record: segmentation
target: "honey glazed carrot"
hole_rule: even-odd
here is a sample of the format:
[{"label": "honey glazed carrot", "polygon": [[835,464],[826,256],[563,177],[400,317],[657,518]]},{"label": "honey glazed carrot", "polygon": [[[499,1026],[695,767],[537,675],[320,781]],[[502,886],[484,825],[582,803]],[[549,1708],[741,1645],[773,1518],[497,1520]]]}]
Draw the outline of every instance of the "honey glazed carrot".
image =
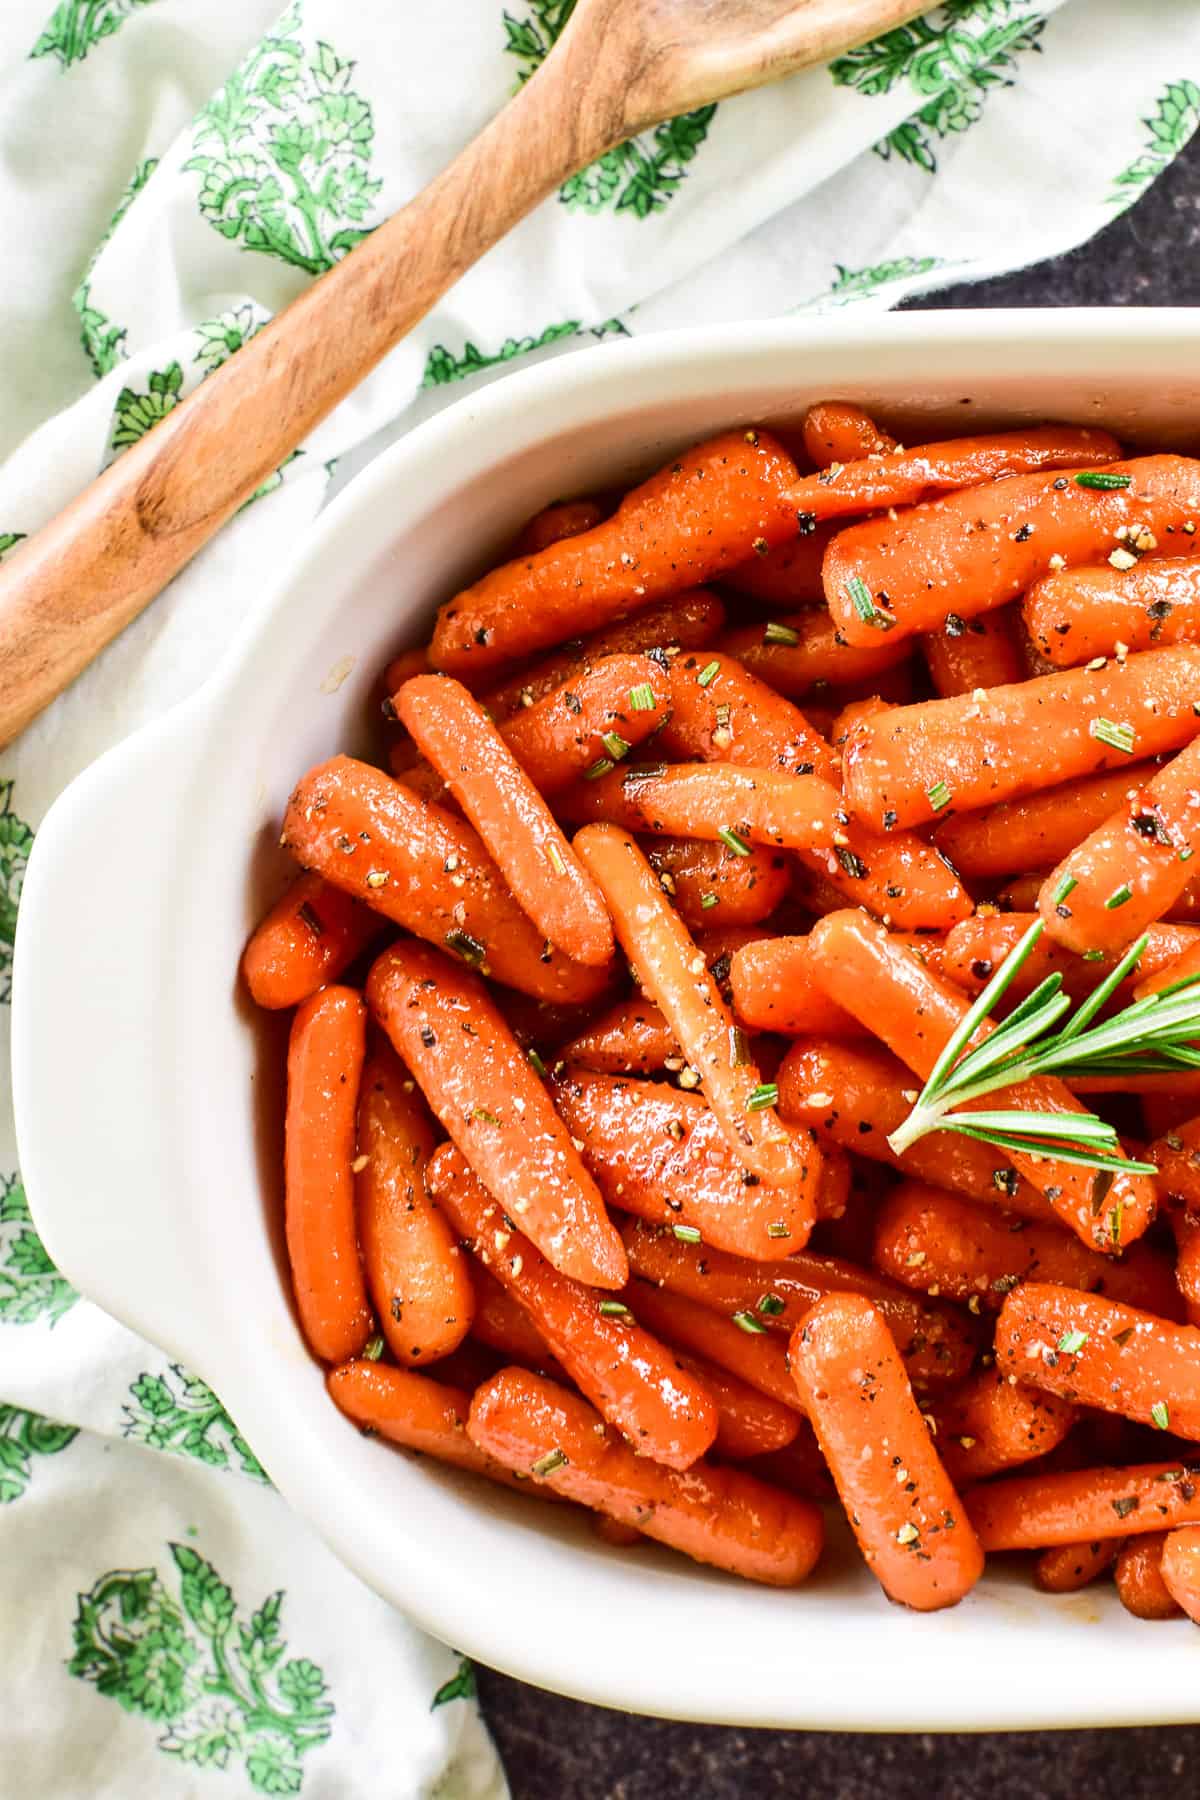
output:
[{"label": "honey glazed carrot", "polygon": [[397,1444],[518,1490],[531,1487],[474,1445],[466,1430],[471,1393],[427,1376],[371,1360],[349,1361],[330,1371],[325,1382],[332,1401],[360,1428]]},{"label": "honey glazed carrot", "polygon": [[686,1352],[719,1366],[757,1392],[787,1408],[797,1408],[798,1401],[788,1365],[786,1342],[777,1334],[749,1332],[730,1317],[717,1313],[674,1291],[656,1286],[653,1280],[634,1279],[622,1294],[638,1323],[681,1354]]},{"label": "honey glazed carrot", "polygon": [[1162,1620],[1180,1617],[1182,1610],[1171,1594],[1162,1577],[1162,1554],[1167,1534],[1163,1532],[1134,1537],[1120,1547],[1114,1563],[1114,1580],[1122,1606],[1136,1617],[1146,1620]]},{"label": "honey glazed carrot", "polygon": [[1023,1382],[1011,1380],[994,1368],[981,1368],[957,1386],[921,1402],[940,1455],[951,1477],[961,1487],[1046,1456],[1066,1440],[1079,1418],[1079,1409],[1068,1401]]},{"label": "honey glazed carrot", "polygon": [[701,930],[716,924],[735,926],[757,924],[773,914],[787,894],[789,882],[788,860],[781,851],[755,845],[748,846],[748,855],[722,841],[665,835],[642,839],[639,845],[663,889],[690,930]]},{"label": "honey glazed carrot", "polygon": [[256,1004],[273,1010],[298,1005],[325,984],[335,980],[383,930],[385,923],[379,916],[313,872],[299,876],[257,926],[244,951],[240,971]]},{"label": "honey glazed carrot", "polygon": [[1021,604],[1025,625],[1039,654],[1055,666],[1069,666],[1116,653],[1119,646],[1134,652],[1162,645],[1200,641],[1200,555],[1141,560],[1131,559],[1127,552],[1122,568],[1107,563],[1049,574],[1030,588]]},{"label": "honey glazed carrot", "polygon": [[1121,1547],[1117,1540],[1094,1540],[1078,1544],[1057,1546],[1043,1552],[1035,1565],[1034,1582],[1041,1591],[1049,1593],[1066,1593],[1075,1592],[1097,1580],[1112,1568]]},{"label": "honey glazed carrot", "polygon": [[1005,607],[964,622],[952,613],[939,631],[923,634],[921,646],[934,690],[942,698],[1021,681],[1025,674],[1020,636],[1020,622],[1012,607]]},{"label": "honey glazed carrot", "polygon": [[1200,1522],[1200,1468],[1188,1460],[1175,1459],[1118,1467],[1099,1467],[1010,1477],[973,1487],[963,1496],[967,1511],[984,1551],[1029,1550],[1104,1538],[1123,1538]]},{"label": "honey glazed carrot", "polygon": [[562,540],[592,529],[604,519],[607,509],[594,499],[584,498],[550,504],[531,518],[522,529],[513,548],[514,555],[533,555]]},{"label": "honey glazed carrot", "polygon": [[824,607],[813,606],[799,612],[790,611],[765,624],[735,627],[723,635],[717,648],[744,664],[750,672],[781,694],[798,701],[827,686],[838,688],[864,680],[874,681],[909,659],[911,645],[879,635],[878,641],[854,645],[843,636]]},{"label": "honey glazed carrot", "polygon": [[837,1292],[821,1300],[795,1329],[788,1349],[798,1392],[866,1562],[891,1599],[925,1612],[954,1604],[968,1593],[983,1571],[983,1553],[959,1498],[937,1454],[890,1333],[880,1313],[862,1296]]},{"label": "honey glazed carrot", "polygon": [[822,568],[825,551],[840,522],[833,522],[824,526],[813,526],[802,535],[773,546],[765,545],[746,561],[727,571],[721,578],[723,586],[764,604],[789,610],[800,604],[823,604]]},{"label": "honey glazed carrot", "polygon": [[731,964],[731,980],[736,1017],[751,1029],[779,1032],[789,1036],[860,1037],[864,1029],[852,1015],[829,999],[806,967],[807,937],[763,937],[735,951]]},{"label": "honey glazed carrot", "polygon": [[488,669],[547,646],[574,632],[596,628],[743,563],[761,540],[771,546],[798,534],[797,512],[786,497],[796,473],[792,460],[768,432],[727,432],[687,452],[624,497],[614,516],[590,531],[498,568],[446,603],[439,611],[430,651],[432,665],[454,675],[467,668]]},{"label": "honey glazed carrot", "polygon": [[803,422],[803,441],[809,459],[817,469],[827,469],[838,463],[844,463],[867,457],[889,454],[897,449],[896,440],[878,426],[872,417],[851,401],[826,401],[809,407]]},{"label": "honey glazed carrot", "polygon": [[1121,806],[1132,787],[1148,779],[1158,765],[1142,763],[1085,777],[989,807],[949,817],[935,828],[932,840],[961,876],[969,880],[986,880],[1048,868],[1068,853],[1092,830],[1103,823]]},{"label": "honey glazed carrot", "polygon": [[[980,914],[955,926],[947,933],[939,965],[940,973],[969,993],[978,993],[1017,945],[1037,915],[1025,912]],[[1044,937],[1036,943],[1007,991],[1015,999],[1023,999],[1049,974],[1061,975],[1063,991],[1077,1000],[1086,997],[1118,961],[1118,951],[1097,950],[1086,960]],[[1134,973],[1141,981],[1176,967],[1181,957],[1200,941],[1200,931],[1190,926],[1152,925],[1147,934],[1148,941]],[[1134,988],[1133,978],[1117,989],[1117,999],[1127,1003]]]}]

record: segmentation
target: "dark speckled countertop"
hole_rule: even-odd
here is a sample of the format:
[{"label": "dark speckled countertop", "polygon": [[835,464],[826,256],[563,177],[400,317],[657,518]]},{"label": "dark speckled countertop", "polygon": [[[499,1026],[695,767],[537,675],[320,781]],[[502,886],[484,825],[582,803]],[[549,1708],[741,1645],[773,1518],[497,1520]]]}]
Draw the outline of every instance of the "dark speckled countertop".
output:
[{"label": "dark speckled countertop", "polygon": [[[927,1800],[1140,1800],[1141,1796],[1195,1793],[1200,1754],[1200,1726],[1103,1732],[914,1736],[762,1731],[682,1724],[618,1713],[562,1699],[481,1668],[478,1689],[507,1771],[514,1800],[796,1800]],[[915,307],[1199,305],[1200,301],[1200,138],[1133,209],[1085,246],[1055,261],[981,284],[950,288]]]}]

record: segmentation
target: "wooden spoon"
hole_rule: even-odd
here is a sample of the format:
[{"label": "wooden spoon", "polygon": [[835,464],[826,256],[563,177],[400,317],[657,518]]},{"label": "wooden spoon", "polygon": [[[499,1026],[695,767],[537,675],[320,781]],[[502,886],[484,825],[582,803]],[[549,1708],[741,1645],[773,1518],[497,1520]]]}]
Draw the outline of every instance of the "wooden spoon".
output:
[{"label": "wooden spoon", "polygon": [[650,125],[830,58],[924,10],[929,0],[579,0],[569,24],[538,73],[428,187],[313,284],[107,469],[0,569],[0,745],[8,742],[77,676],[154,597],[307,435],[492,245],[574,173]]}]

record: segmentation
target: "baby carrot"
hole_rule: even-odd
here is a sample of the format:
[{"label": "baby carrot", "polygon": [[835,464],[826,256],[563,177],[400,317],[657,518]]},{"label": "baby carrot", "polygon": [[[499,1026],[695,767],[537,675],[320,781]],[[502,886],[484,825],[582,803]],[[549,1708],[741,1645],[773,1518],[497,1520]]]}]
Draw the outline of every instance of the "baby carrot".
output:
[{"label": "baby carrot", "polygon": [[925,1612],[954,1604],[968,1592],[983,1571],[983,1555],[958,1496],[938,1456],[891,1335],[881,1314],[863,1296],[836,1292],[818,1303],[792,1333],[789,1354],[797,1389],[866,1562],[891,1599]]},{"label": "baby carrot", "polygon": [[[1017,912],[1000,914],[980,914],[955,926],[946,936],[940,968],[945,977],[972,994],[979,992],[1034,921],[1031,913]],[[1057,973],[1063,977],[1063,991],[1075,999],[1085,999],[1119,959],[1117,952],[1103,952],[1087,961],[1044,937],[1037,942],[1007,991],[1015,999],[1025,998],[1048,974]],[[1137,968],[1143,978],[1172,967],[1183,953],[1200,940],[1200,931],[1190,926],[1152,925],[1147,933],[1148,941]],[[1118,987],[1117,996],[1122,1002],[1129,1000],[1132,981]]]},{"label": "baby carrot", "polygon": [[661,1070],[669,1059],[675,1059],[680,1069],[684,1065],[674,1035],[658,1007],[637,996],[617,1003],[562,1047],[562,1060],[581,1069],[612,1075],[651,1074]]},{"label": "baby carrot", "polygon": [[1146,1620],[1163,1620],[1180,1617],[1181,1611],[1162,1577],[1162,1556],[1167,1534],[1157,1532],[1130,1539],[1119,1548],[1114,1567],[1114,1578],[1118,1596],[1126,1610],[1138,1618]]},{"label": "baby carrot", "polygon": [[1160,1572],[1164,1585],[1174,1601],[1194,1623],[1200,1624],[1200,1529],[1193,1525],[1174,1530],[1168,1533],[1164,1542],[1160,1566]]},{"label": "baby carrot", "polygon": [[710,1395],[717,1409],[718,1424],[712,1451],[725,1460],[737,1462],[784,1449],[795,1439],[803,1421],[797,1408],[769,1397],[710,1359],[677,1348],[678,1361],[683,1368],[697,1379]]},{"label": "baby carrot", "polygon": [[750,672],[739,660],[723,653],[700,651],[674,658],[668,678],[670,716],[657,737],[657,744],[671,760],[695,762],[711,761],[763,768],[778,768],[792,774],[816,774],[836,786],[840,781],[840,760],[820,735],[813,731],[802,711]]},{"label": "baby carrot", "polygon": [[387,1343],[398,1362],[412,1367],[440,1359],[455,1349],[469,1331],[474,1311],[474,1294],[466,1262],[444,1220],[431,1206],[424,1188],[423,1169],[434,1144],[433,1123],[415,1085],[389,1047],[381,1045],[368,1056],[361,1078],[357,1112],[356,1203],[359,1236],[367,1287]]},{"label": "baby carrot", "polygon": [[594,1184],[525,1055],[520,1050],[479,978],[426,946],[409,941],[390,948],[374,964],[367,983],[367,1001],[444,1126],[499,1203],[514,1216],[555,1267],[565,1274],[607,1289],[621,1286],[627,1277],[625,1256]]},{"label": "baby carrot", "polygon": [[792,1036],[860,1037],[864,1028],[846,1010],[830,1000],[808,969],[806,936],[787,936],[759,939],[736,951],[730,964],[735,1016],[750,1029],[777,1032]]},{"label": "baby carrot", "polygon": [[1106,564],[1048,574],[1030,588],[1021,604],[1026,628],[1039,653],[1053,665],[1068,666],[1117,652],[1119,646],[1135,651],[1173,643],[1200,641],[1200,554],[1134,562],[1133,566],[1119,569]]},{"label": "baby carrot", "polygon": [[814,1038],[791,1046],[777,1073],[780,1113],[788,1122],[811,1125],[823,1147],[835,1145],[895,1168],[916,1179],[1038,1223],[1054,1223],[1058,1218],[1049,1202],[1008,1164],[994,1147],[960,1134],[930,1134],[898,1154],[887,1144],[888,1135],[899,1128],[911,1112],[912,1076],[902,1063],[875,1044],[832,1042]]},{"label": "baby carrot", "polygon": [[1113,815],[1131,789],[1154,772],[1156,764],[1145,763],[1081,778],[1016,799],[948,818],[936,827],[931,840],[961,876],[969,880],[990,880],[1031,870],[1045,870],[1070,852],[1089,832]]},{"label": "baby carrot", "polygon": [[995,1345],[998,1369],[1087,1405],[1194,1439],[1200,1437],[1200,1329],[1170,1322],[1146,1311],[1057,1285],[1027,1282],[1007,1296],[997,1323]]},{"label": "baby carrot", "polygon": [[606,509],[592,499],[587,498],[551,504],[533,516],[522,529],[513,547],[513,555],[533,555],[563,540],[593,529],[607,516]]},{"label": "baby carrot", "polygon": [[1200,1521],[1200,1488],[1193,1465],[1174,1461],[1119,1467],[1102,1467],[1014,1477],[970,1489],[965,1496],[966,1509],[985,1551],[1039,1549],[1103,1537],[1120,1539]]},{"label": "baby carrot", "polygon": [[713,1311],[682,1295],[655,1285],[652,1281],[634,1280],[622,1295],[640,1324],[678,1352],[686,1351],[728,1371],[748,1386],[786,1408],[796,1409],[798,1400],[789,1369],[785,1342],[778,1335],[747,1332],[731,1318]]},{"label": "baby carrot", "polygon": [[302,1331],[312,1351],[327,1362],[341,1362],[361,1351],[373,1331],[373,1320],[360,1260],[354,1210],[355,1111],[365,1050],[366,1009],[358,992],[331,985],[304,1002],[294,1016],[289,1042],[285,1136],[285,1226],[294,1293]]},{"label": "baby carrot", "polygon": [[791,491],[798,510],[818,520],[911,505],[926,496],[927,490],[956,490],[992,482],[999,478],[1117,461],[1121,447],[1108,433],[1065,426],[1049,426],[927,444],[911,452],[899,448],[831,466],[799,482]]},{"label": "baby carrot", "polygon": [[875,678],[907,660],[911,647],[903,641],[877,634],[878,640],[854,645],[843,636],[823,606],[811,606],[799,612],[789,612],[766,625],[747,625],[728,631],[719,640],[719,649],[744,664],[754,675],[781,694],[798,700],[826,685],[841,686],[861,680]]},{"label": "baby carrot", "polygon": [[625,496],[613,517],[591,530],[493,570],[440,608],[431,646],[432,665],[455,675],[463,668],[487,669],[637,611],[641,606],[713,577],[747,559],[760,540],[772,545],[796,537],[799,521],[786,495],[796,473],[793,461],[767,432],[732,431],[692,448]]},{"label": "baby carrot", "polygon": [[812,1143],[793,1141],[774,1111],[774,1088],[762,1082],[702,955],[666,897],[633,839],[613,825],[588,826],[575,837],[576,849],[603,892],[611,910],[617,937],[643,990],[661,1008],[689,1065],[700,1075],[705,1097],[740,1162],[764,1183],[798,1187],[796,1220],[814,1215],[806,1184]]},{"label": "baby carrot", "polygon": [[836,1490],[811,1427],[806,1419],[801,1418],[799,1431],[792,1443],[781,1450],[762,1454],[755,1459],[755,1472],[773,1485],[821,1504],[828,1504],[836,1499]]},{"label": "baby carrot", "polygon": [[530,1314],[481,1262],[469,1264],[475,1300],[475,1313],[472,1325],[472,1337],[502,1355],[506,1361],[514,1361],[550,1374],[556,1379],[567,1379]]},{"label": "baby carrot", "polygon": [[718,1426],[715,1406],[705,1387],[683,1371],[673,1353],[633,1322],[624,1303],[597,1293],[553,1268],[521,1233],[511,1228],[510,1216],[492,1199],[457,1149],[445,1144],[432,1157],[427,1174],[428,1188],[457,1231],[470,1242],[477,1256],[526,1311],[540,1336],[580,1389],[641,1454],[680,1470],[689,1467],[712,1443]]},{"label": "baby carrot", "polygon": [[881,1274],[906,1287],[998,1311],[1004,1297],[1022,1282],[1052,1283],[1146,1309],[1165,1319],[1179,1319],[1182,1310],[1171,1264],[1160,1252],[1143,1243],[1136,1244],[1119,1260],[1098,1254],[1061,1226],[1017,1220],[973,1205],[939,1189],[917,1181],[903,1181],[878,1207],[872,1261]]},{"label": "baby carrot", "polygon": [[788,859],[782,852],[752,845],[747,856],[724,843],[680,836],[664,836],[642,841],[641,848],[663,888],[690,929],[708,928],[715,921],[728,926],[749,926],[768,918],[785,898],[789,883]]},{"label": "baby carrot", "polygon": [[308,772],[292,794],[284,820],[283,841],[298,861],[391,920],[438,945],[445,945],[502,981],[538,998],[585,1002],[604,992],[607,973],[575,964],[553,950],[547,955],[544,939],[518,906],[473,829],[450,813],[416,798],[405,786],[365,763],[341,755]]},{"label": "baby carrot", "polygon": [[960,1487],[1046,1455],[1066,1439],[1078,1419],[1078,1409],[1068,1401],[1022,1382],[1011,1381],[994,1368],[983,1368],[957,1386],[922,1403],[941,1456],[953,1480]]},{"label": "baby carrot", "polygon": [[557,688],[600,659],[609,655],[650,653],[661,664],[674,651],[714,642],[724,623],[726,610],[714,594],[700,588],[688,591],[587,636],[573,638],[535,663],[525,664],[499,684],[484,689],[479,698],[497,724],[503,722]]},{"label": "baby carrot", "polygon": [[807,410],[803,425],[803,439],[806,452],[817,469],[829,469],[832,465],[891,453],[897,449],[896,440],[880,429],[872,418],[854,403],[834,400],[816,403]]},{"label": "baby carrot", "polygon": [[[928,968],[863,912],[840,912],[818,920],[808,938],[813,970],[831,997],[853,1013],[924,1080],[930,1075],[941,1049],[965,1016],[969,1003],[959,990]],[[1153,1218],[1156,1194],[1148,1177],[1117,1175],[1046,1156],[1011,1152],[1012,1166],[1044,1194],[1060,1217],[1087,1245],[1113,1255],[1141,1235]],[[986,1098],[988,1106],[1067,1114],[1084,1110],[1059,1079],[1042,1075],[1005,1088]]]},{"label": "baby carrot", "polygon": [[522,908],[545,938],[574,960],[595,967],[609,963],[614,949],[612,930],[602,895],[578,860],[541,795],[480,706],[460,683],[438,675],[411,679],[394,697],[399,717],[447,785],[497,863]]},{"label": "baby carrot", "polygon": [[395,713],[390,697],[406,681],[414,676],[429,673],[427,647],[423,645],[402,651],[386,665],[382,680],[384,696],[383,707],[384,716],[390,720],[395,721]]},{"label": "baby carrot", "polygon": [[790,609],[804,603],[823,603],[822,569],[824,552],[839,523],[831,521],[828,525],[812,528],[803,535],[773,546],[764,546],[762,550],[722,575],[722,585],[765,603]]},{"label": "baby carrot", "polygon": [[1135,786],[1119,810],[1066,856],[1048,876],[1040,895],[1039,908],[1047,933],[1066,948],[1080,953],[1093,950],[1120,951],[1169,910],[1195,873],[1189,864],[1200,844],[1200,740],[1194,739],[1143,785]]},{"label": "baby carrot", "polygon": [[1094,1540],[1087,1542],[1053,1547],[1042,1552],[1035,1565],[1034,1576],[1035,1586],[1044,1593],[1069,1593],[1078,1591],[1098,1579],[1114,1565],[1120,1546],[1118,1540]]},{"label": "baby carrot", "polygon": [[1141,976],[1134,990],[1135,998],[1140,1000],[1177,982],[1186,980],[1200,974],[1200,942],[1190,940],[1174,962]]},{"label": "baby carrot", "polygon": [[791,1587],[803,1581],[819,1557],[824,1535],[819,1509],[735,1469],[698,1464],[684,1475],[654,1465],[614,1438],[588,1403],[535,1375],[508,1368],[476,1392],[467,1427],[474,1443],[489,1456],[566,1498],[588,1506],[696,1560],[772,1586]]},{"label": "baby carrot", "polygon": [[1162,1193],[1180,1200],[1185,1208],[1200,1215],[1200,1116],[1181,1123],[1148,1146],[1146,1158],[1158,1168]]},{"label": "baby carrot", "polygon": [[300,875],[256,927],[243,952],[241,972],[253,999],[263,1008],[280,1009],[297,1005],[338,976],[384,928],[379,916],[313,872]]},{"label": "baby carrot", "polygon": [[661,725],[668,712],[669,678],[658,663],[649,656],[615,655],[601,658],[498,725],[497,732],[541,794],[547,798],[598,763],[618,761]]},{"label": "baby carrot", "polygon": [[634,1276],[663,1284],[673,1292],[731,1318],[776,1331],[790,1331],[824,1295],[849,1292],[867,1298],[886,1320],[915,1380],[947,1382],[960,1378],[970,1367],[975,1347],[964,1319],[949,1309],[916,1297],[897,1285],[839,1259],[803,1250],[773,1263],[754,1261],[680,1239],[676,1231],[628,1221],[621,1230]]},{"label": "baby carrot", "polygon": [[1192,703],[1200,677],[1200,646],[1180,646],[1146,652],[1117,663],[1050,674],[1015,685],[893,709],[857,724],[848,741],[844,758],[845,791],[852,810],[877,829],[928,824],[949,809],[966,812],[1183,746],[1200,728]]},{"label": "baby carrot", "polygon": [[773,1260],[805,1245],[811,1231],[823,1161],[810,1133],[797,1132],[794,1142],[804,1157],[803,1180],[786,1188],[747,1178],[747,1171],[730,1146],[716,1117],[698,1094],[647,1081],[636,1081],[570,1068],[550,1089],[557,1111],[580,1149],[584,1163],[610,1205],[656,1223],[676,1225],[699,1234],[705,1244],[750,1258]]},{"label": "baby carrot", "polygon": [[871,644],[883,631],[897,637],[936,627],[951,611],[966,619],[1017,597],[1050,571],[1053,557],[1070,564],[1100,561],[1119,547],[1134,555],[1153,547],[1161,554],[1186,554],[1193,541],[1182,529],[1200,510],[1200,467],[1191,459],[1165,454],[1108,464],[1098,482],[1092,472],[1019,474],[916,505],[896,519],[870,518],[841,531],[826,552],[822,579],[831,614],[850,644]]},{"label": "baby carrot", "polygon": [[1025,675],[1019,621],[1013,606],[1000,608],[965,622],[952,613],[938,631],[926,633],[920,642],[935,692],[943,698],[1021,681]]},{"label": "baby carrot", "polygon": [[814,775],[797,776],[773,769],[747,769],[725,764],[694,763],[670,765],[661,763],[621,768],[591,783],[577,783],[559,802],[562,812],[574,822],[602,821],[633,831],[682,835],[722,841],[736,853],[756,843],[769,847],[808,850],[833,848],[834,832],[843,830],[836,816],[843,811],[837,790]]},{"label": "baby carrot", "polygon": [[474,1446],[466,1431],[471,1395],[467,1391],[414,1372],[375,1361],[349,1361],[327,1373],[327,1391],[340,1410],[359,1427],[399,1445],[529,1494],[531,1486]]}]

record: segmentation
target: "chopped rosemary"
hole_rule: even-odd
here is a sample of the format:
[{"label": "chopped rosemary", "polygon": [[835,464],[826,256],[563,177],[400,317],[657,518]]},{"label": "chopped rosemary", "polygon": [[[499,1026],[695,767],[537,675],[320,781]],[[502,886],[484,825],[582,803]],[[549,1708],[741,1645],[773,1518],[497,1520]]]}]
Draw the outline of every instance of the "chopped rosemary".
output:
[{"label": "chopped rosemary", "polygon": [[534,1462],[530,1468],[530,1474],[536,1477],[543,1478],[568,1464],[569,1458],[561,1449],[555,1448]]},{"label": "chopped rosemary", "polygon": [[1135,747],[1135,734],[1132,726],[1125,724],[1118,724],[1102,716],[1092,719],[1089,723],[1089,736],[1126,755],[1132,755]]},{"label": "chopped rosemary", "polygon": [[746,1099],[746,1110],[750,1112],[757,1112],[774,1106],[778,1099],[778,1087],[776,1083],[759,1083]]},{"label": "chopped rosemary", "polygon": [[935,812],[940,811],[949,805],[952,799],[952,792],[945,782],[940,779],[926,789],[926,795]]},{"label": "chopped rosemary", "polygon": [[597,759],[583,771],[583,780],[594,781],[611,772],[615,765],[613,761],[606,757],[602,757]]},{"label": "chopped rosemary", "polygon": [[361,1354],[363,1359],[374,1362],[381,1359],[385,1346],[383,1336],[374,1336],[364,1347]]},{"label": "chopped rosemary", "polygon": [[1076,1355],[1088,1341],[1088,1334],[1076,1329],[1070,1329],[1062,1335],[1057,1346],[1058,1351],[1070,1355]]},{"label": "chopped rosemary", "polygon": [[733,1323],[746,1333],[758,1335],[765,1334],[767,1328],[748,1311],[742,1310],[731,1315]]},{"label": "chopped rosemary", "polygon": [[297,910],[297,915],[305,924],[315,937],[319,938],[324,935],[324,925],[309,902],[305,899]]},{"label": "chopped rosemary", "polygon": [[785,1301],[773,1293],[766,1293],[760,1297],[757,1303],[757,1311],[762,1314],[770,1316],[777,1316],[783,1313],[785,1309]]},{"label": "chopped rosemary", "polygon": [[718,830],[717,837],[730,851],[741,857],[748,857],[751,853],[751,845],[732,828],[724,827]]},{"label": "chopped rosemary", "polygon": [[709,662],[697,677],[698,684],[702,687],[708,687],[719,673],[720,665],[718,661],[714,660]]},{"label": "chopped rosemary", "polygon": [[1101,490],[1117,490],[1131,486],[1131,477],[1127,474],[1120,474],[1104,470],[1079,472],[1074,478],[1076,485],[1086,489]]},{"label": "chopped rosemary", "polygon": [[680,1224],[674,1224],[672,1228],[673,1235],[678,1239],[684,1242],[693,1244],[701,1242],[701,1233],[699,1229],[693,1226]]},{"label": "chopped rosemary", "polygon": [[566,866],[558,846],[553,840],[547,844],[547,856],[557,876],[562,876],[565,872]]},{"label": "chopped rosemary", "polygon": [[747,1033],[741,1028],[736,1026],[731,1028],[730,1037],[731,1063],[735,1067],[742,1067],[747,1065],[751,1062]]},{"label": "chopped rosemary", "polygon": [[460,956],[464,961],[473,966],[482,964],[486,956],[486,948],[483,943],[464,930],[456,928],[445,935],[445,946]]},{"label": "chopped rosemary", "polygon": [[708,910],[715,906],[719,903],[717,894],[706,892],[700,896],[700,905],[703,910]]},{"label": "chopped rosemary", "polygon": [[1115,910],[1122,906],[1132,899],[1132,891],[1127,883],[1123,883],[1108,896],[1103,903],[1106,910]]},{"label": "chopped rosemary", "polygon": [[781,1221],[769,1222],[766,1229],[768,1237],[777,1239],[790,1237],[791,1233],[787,1224]]},{"label": "chopped rosemary", "polygon": [[1052,896],[1054,903],[1058,904],[1066,900],[1078,885],[1077,880],[1072,876],[1068,874],[1063,876]]},{"label": "chopped rosemary", "polygon": [[[1200,1064],[1200,1055],[1191,1047],[1200,1035],[1200,974],[1135,1002],[1101,1023],[1096,1017],[1139,962],[1148,943],[1145,934],[1130,945],[1087,998],[1074,1008],[1062,991],[1062,975],[1050,974],[983,1038],[976,1035],[1031,954],[1044,930],[1040,918],[1032,923],[969,1008],[943,1048],[908,1118],[887,1140],[898,1154],[931,1131],[955,1131],[1007,1151],[1107,1170],[1154,1174],[1153,1165],[1122,1158],[1115,1128],[1096,1115],[998,1110],[955,1111],[1000,1090],[1043,1074],[1054,1074],[1068,1083],[1094,1075],[1171,1074]],[[1121,1228],[1120,1207],[1112,1208],[1110,1232],[1119,1243]]]},{"label": "chopped rosemary", "polygon": [[1168,1404],[1164,1401],[1157,1401],[1152,1405],[1150,1412],[1151,1420],[1154,1426],[1161,1430],[1169,1429],[1170,1418]]},{"label": "chopped rosemary", "polygon": [[527,1059],[537,1075],[543,1080],[545,1080],[547,1072],[545,1063],[536,1049],[531,1048],[527,1052]]},{"label": "chopped rosemary", "polygon": [[630,1316],[630,1309],[622,1302],[610,1299],[599,1302],[599,1311],[602,1316],[621,1317]]},{"label": "chopped rosemary", "polygon": [[769,621],[765,627],[762,641],[766,644],[774,644],[785,645],[792,647],[798,646],[801,640],[799,632],[790,626],[774,621]]},{"label": "chopped rosemary", "polygon": [[615,731],[608,731],[602,735],[601,741],[609,757],[616,761],[621,760],[628,752],[631,747],[628,741]]},{"label": "chopped rosemary", "polygon": [[654,692],[649,683],[641,683],[629,690],[628,698],[631,709],[638,712],[653,710],[656,704]]},{"label": "chopped rosemary", "polygon": [[471,1117],[472,1121],[478,1120],[489,1125],[498,1126],[500,1122],[499,1118],[488,1109],[481,1106],[477,1106],[472,1109]]},{"label": "chopped rosemary", "polygon": [[875,623],[877,616],[877,611],[866,583],[860,576],[854,576],[847,582],[845,591],[860,619],[867,623]]}]

